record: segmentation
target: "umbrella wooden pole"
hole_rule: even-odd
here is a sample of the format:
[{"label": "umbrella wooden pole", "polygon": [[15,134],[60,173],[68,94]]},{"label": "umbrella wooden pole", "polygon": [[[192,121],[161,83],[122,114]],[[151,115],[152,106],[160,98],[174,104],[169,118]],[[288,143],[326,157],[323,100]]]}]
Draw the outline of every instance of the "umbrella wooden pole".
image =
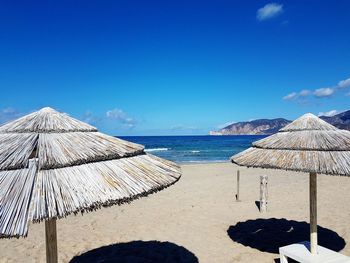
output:
[{"label": "umbrella wooden pole", "polygon": [[240,201],[240,172],[241,171],[237,170],[237,190],[236,197],[236,201]]},{"label": "umbrella wooden pole", "polygon": [[57,243],[57,236],[56,223],[56,219],[45,220],[45,226],[46,246],[46,262],[49,263],[56,263],[58,262]]},{"label": "umbrella wooden pole", "polygon": [[309,191],[310,197],[310,250],[311,254],[317,254],[317,248],[318,244],[317,237],[317,174],[312,172],[310,174],[310,193]]},{"label": "umbrella wooden pole", "polygon": [[262,212],[262,213],[267,211],[267,207],[268,193],[267,185],[268,183],[268,179],[267,175],[264,175],[260,176],[260,205],[259,203],[260,212]]}]

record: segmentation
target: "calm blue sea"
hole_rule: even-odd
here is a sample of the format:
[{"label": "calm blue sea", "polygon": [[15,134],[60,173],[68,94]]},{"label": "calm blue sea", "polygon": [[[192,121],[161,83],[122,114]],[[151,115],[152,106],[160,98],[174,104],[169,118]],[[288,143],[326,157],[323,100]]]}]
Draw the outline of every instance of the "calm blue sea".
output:
[{"label": "calm blue sea", "polygon": [[120,137],[123,139],[144,145],[146,151],[160,157],[180,163],[203,162],[221,162],[228,161],[231,156],[250,147],[252,142],[260,139],[266,137],[261,135],[236,135],[234,136],[134,136]]}]

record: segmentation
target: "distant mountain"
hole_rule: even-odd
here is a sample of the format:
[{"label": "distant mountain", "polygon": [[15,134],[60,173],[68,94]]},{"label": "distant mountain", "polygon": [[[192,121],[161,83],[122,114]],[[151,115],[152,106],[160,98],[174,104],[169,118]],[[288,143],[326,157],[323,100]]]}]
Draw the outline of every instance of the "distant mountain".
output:
[{"label": "distant mountain", "polygon": [[217,131],[211,131],[209,135],[248,135],[267,134],[271,134],[275,133],[280,129],[289,123],[291,121],[281,118],[275,119],[260,119],[247,122],[240,122],[234,123],[223,128]]},{"label": "distant mountain", "polygon": [[[260,119],[247,122],[240,122],[234,123],[223,128],[217,131],[210,131],[210,135],[266,135],[276,133],[280,129],[290,123],[292,121],[281,118],[275,119]],[[350,130],[350,109],[349,111],[343,112],[339,114],[329,117],[325,116],[321,116],[320,118],[333,125],[341,129],[345,129]]]},{"label": "distant mountain", "polygon": [[320,118],[333,125],[337,127],[338,128],[343,129],[350,130],[350,110],[346,111],[330,117],[325,116],[321,116]]}]

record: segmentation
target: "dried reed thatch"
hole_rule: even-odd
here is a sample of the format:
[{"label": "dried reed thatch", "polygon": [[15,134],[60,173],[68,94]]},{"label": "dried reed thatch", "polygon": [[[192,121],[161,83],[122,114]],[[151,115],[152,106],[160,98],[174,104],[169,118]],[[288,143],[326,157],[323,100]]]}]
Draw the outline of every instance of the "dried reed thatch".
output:
[{"label": "dried reed thatch", "polygon": [[160,190],[176,182],[181,176],[180,169],[176,164],[145,153],[143,146],[132,143],[99,133],[96,128],[49,108],[43,109],[18,119],[0,127],[0,237],[13,237],[26,236],[28,231],[28,225],[30,221],[37,222],[49,219],[61,218],[70,214],[94,210],[101,207],[128,202],[134,199]]},{"label": "dried reed thatch", "polygon": [[306,172],[310,173],[309,187],[310,203],[310,251],[312,255],[317,254],[318,247],[317,234],[317,173],[336,175],[350,176],[350,131],[340,130],[317,117],[311,114],[306,114],[298,119],[281,129],[278,133],[253,143],[252,147],[236,155],[231,158],[232,162],[241,165],[249,167],[255,167],[281,169]]},{"label": "dried reed thatch", "polygon": [[317,117],[312,114],[306,114],[283,128],[277,133],[268,137],[253,143],[252,147],[236,155],[231,158],[232,162],[242,166],[281,169],[306,172],[310,172],[334,175],[350,175],[350,132],[345,130],[340,130]]}]

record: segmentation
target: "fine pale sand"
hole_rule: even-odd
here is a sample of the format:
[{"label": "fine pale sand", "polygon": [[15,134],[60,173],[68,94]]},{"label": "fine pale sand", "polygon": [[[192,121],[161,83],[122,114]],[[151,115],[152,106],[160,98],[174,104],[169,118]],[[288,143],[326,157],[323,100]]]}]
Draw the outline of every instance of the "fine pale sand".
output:
[{"label": "fine pale sand", "polygon": [[[271,170],[239,168],[241,172],[241,203],[235,200],[237,166],[228,163],[218,164],[182,165],[183,175],[178,183],[160,192],[124,205],[106,208],[87,214],[69,217],[57,221],[59,262],[104,262],[137,263],[146,262],[167,263],[184,262],[188,263],[271,262],[278,258],[278,246],[308,239],[308,217],[309,213],[308,192],[308,174]],[[350,256],[350,215],[350,178],[319,175],[318,180],[318,218],[320,243],[328,247]],[[0,239],[0,262],[45,262],[44,224],[31,224],[28,237],[24,239]],[[259,197],[259,175],[268,175],[269,200],[267,213],[261,215],[255,202]]]}]

